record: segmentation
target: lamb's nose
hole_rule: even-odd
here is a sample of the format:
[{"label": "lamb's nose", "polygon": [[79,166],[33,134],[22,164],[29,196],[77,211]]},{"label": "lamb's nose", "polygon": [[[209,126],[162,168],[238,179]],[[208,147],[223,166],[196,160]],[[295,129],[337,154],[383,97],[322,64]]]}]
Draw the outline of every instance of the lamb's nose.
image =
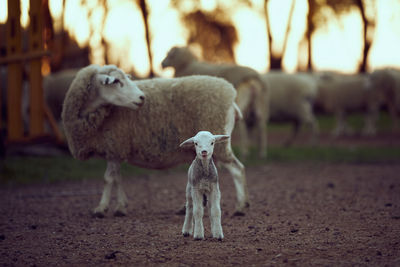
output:
[{"label": "lamb's nose", "polygon": [[202,153],[202,156],[207,156],[207,152],[208,151],[204,150],[200,153]]},{"label": "lamb's nose", "polygon": [[139,98],[143,103],[145,99],[145,96],[142,95],[142,96],[139,97]]}]

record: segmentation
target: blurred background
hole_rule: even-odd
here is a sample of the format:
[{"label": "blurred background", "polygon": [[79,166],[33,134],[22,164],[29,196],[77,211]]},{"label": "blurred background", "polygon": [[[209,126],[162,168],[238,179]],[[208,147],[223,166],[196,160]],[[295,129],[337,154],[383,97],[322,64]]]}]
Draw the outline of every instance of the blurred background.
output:
[{"label": "blurred background", "polygon": [[[29,0],[14,1],[0,0],[1,127],[2,131],[1,152],[3,159],[8,155],[45,154],[59,154],[58,150],[27,150],[27,144],[44,142],[42,137],[51,138],[62,150],[66,149],[59,120],[61,106],[50,99],[42,85],[51,87],[52,77],[58,74],[70,81],[76,70],[89,64],[114,64],[137,78],[174,77],[172,68],[162,69],[161,62],[173,46],[189,46],[196,56],[208,62],[237,64],[250,67],[261,73],[277,70],[287,73],[308,72],[332,72],[349,75],[367,73],[384,68],[400,68],[400,15],[400,1],[396,0],[184,0]],[[349,139],[322,141],[326,146],[312,149],[312,158],[318,159],[329,151],[336,151],[332,158],[341,158],[348,153],[349,145],[355,152],[355,161],[367,153],[363,149],[370,143],[374,144],[373,159],[378,158],[398,160],[398,135],[388,134],[390,128],[387,112],[384,107],[379,124],[380,138],[360,140],[359,136]],[[303,147],[304,139],[300,138],[295,147],[283,148],[280,136],[290,130],[290,126],[276,126],[272,123],[269,127],[270,160],[285,158],[298,153],[302,158],[311,151]],[[334,127],[333,116],[318,115],[322,137]],[[353,126],[360,128],[362,118],[356,115],[350,119]],[[62,83],[59,76],[54,86],[60,88]],[[35,106],[46,106],[37,112]],[[41,77],[36,82],[34,77]],[[38,119],[38,126],[33,126]],[[375,151],[378,147],[382,153]]]}]

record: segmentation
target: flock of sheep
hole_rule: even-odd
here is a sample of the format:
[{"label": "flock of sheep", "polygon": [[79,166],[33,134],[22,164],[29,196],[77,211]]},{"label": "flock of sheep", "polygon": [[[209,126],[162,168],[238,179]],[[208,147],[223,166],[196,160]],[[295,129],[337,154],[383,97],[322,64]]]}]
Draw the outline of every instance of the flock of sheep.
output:
[{"label": "flock of sheep", "polygon": [[[387,106],[393,120],[393,125],[397,128],[397,117],[400,110],[400,72],[392,69],[377,70],[370,74],[344,75],[333,73],[307,73],[289,74],[273,71],[261,75],[251,68],[234,65],[217,65],[198,60],[187,47],[173,47],[162,63],[163,68],[174,67],[176,79],[157,78],[134,81],[120,69],[112,65],[104,66],[91,65],[82,69],[75,75],[70,72],[46,77],[44,83],[46,101],[53,104],[63,102],[62,117],[64,131],[72,155],[81,160],[96,156],[107,160],[104,190],[99,204],[93,213],[101,218],[108,209],[113,185],[117,188],[117,205],[114,215],[126,215],[127,198],[121,184],[120,163],[125,162],[147,168],[166,168],[195,159],[190,167],[187,191],[187,212],[182,234],[193,235],[197,239],[203,239],[201,198],[207,196],[212,199],[210,209],[213,236],[221,240],[223,236],[220,219],[218,176],[211,156],[228,170],[233,179],[237,197],[236,214],[244,214],[249,203],[244,166],[233,153],[229,137],[237,124],[242,155],[247,156],[249,144],[248,122],[254,123],[259,139],[259,154],[262,158],[267,152],[267,121],[285,121],[294,123],[294,131],[287,143],[291,143],[302,126],[310,127],[312,143],[317,141],[319,129],[314,113],[314,106],[335,115],[337,123],[332,135],[338,136],[352,132],[346,121],[346,115],[354,111],[363,112],[365,119],[363,135],[376,135],[376,123],[381,106]],[[198,145],[207,141],[212,149],[199,150]],[[61,113],[60,105],[55,105],[55,117]],[[64,77],[71,85],[64,86],[59,80]],[[226,140],[216,145],[214,150],[214,144],[221,138]],[[207,180],[211,171],[213,179]],[[193,146],[198,153],[193,153]],[[202,158],[202,152],[207,156]]]}]

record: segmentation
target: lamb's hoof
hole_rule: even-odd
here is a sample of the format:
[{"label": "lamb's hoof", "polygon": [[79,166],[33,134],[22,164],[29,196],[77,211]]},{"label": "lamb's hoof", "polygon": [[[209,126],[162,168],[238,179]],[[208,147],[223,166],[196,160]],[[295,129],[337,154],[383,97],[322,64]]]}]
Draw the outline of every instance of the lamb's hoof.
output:
[{"label": "lamb's hoof", "polygon": [[190,236],[190,233],[183,233],[183,236],[186,237]]},{"label": "lamb's hoof", "polygon": [[195,242],[196,241],[199,241],[204,240],[204,237],[194,237]]}]

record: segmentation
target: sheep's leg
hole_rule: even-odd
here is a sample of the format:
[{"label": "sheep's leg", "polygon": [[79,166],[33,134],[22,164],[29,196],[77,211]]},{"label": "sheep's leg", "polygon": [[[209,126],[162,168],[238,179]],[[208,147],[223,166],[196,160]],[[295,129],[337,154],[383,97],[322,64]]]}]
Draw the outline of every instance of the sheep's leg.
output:
[{"label": "sheep's leg", "polygon": [[119,172],[119,163],[108,161],[107,164],[107,169],[106,169],[104,177],[105,183],[101,199],[99,204],[98,207],[96,207],[94,211],[94,215],[98,217],[104,217],[104,213],[107,211],[110,201],[112,189],[115,177],[115,172]]},{"label": "sheep's leg", "polygon": [[260,146],[259,153],[259,157],[263,158],[267,156],[267,123],[269,119],[269,108],[266,108],[266,105],[262,96],[261,94],[254,96],[255,98],[255,111],[257,127],[258,138]]},{"label": "sheep's leg", "polygon": [[333,132],[333,136],[336,137],[338,137],[343,134],[343,133],[350,134],[350,129],[346,122],[345,117],[345,112],[341,110],[335,113],[336,119],[336,127]]},{"label": "sheep's leg", "polygon": [[217,238],[217,239],[221,240],[224,238],[221,224],[221,216],[220,199],[221,197],[219,188],[218,184],[214,184],[216,185],[212,185],[210,196],[209,207],[210,212],[209,213],[211,225],[211,230],[213,238]]},{"label": "sheep's leg", "polygon": [[[249,107],[250,107],[251,97],[251,89],[250,91],[246,84],[245,85],[241,85],[236,88],[237,90],[237,94],[236,101],[237,105],[242,112],[242,113],[248,111]],[[244,119],[243,119],[236,122],[237,123],[240,137],[240,149],[242,158],[246,158],[248,156],[249,152],[249,142],[248,131],[246,123]]]},{"label": "sheep's leg", "polygon": [[227,168],[233,179],[236,191],[237,197],[237,202],[236,211],[234,215],[241,216],[245,214],[245,209],[249,207],[249,201],[248,197],[247,184],[245,174],[245,169],[242,163],[232,154],[231,156],[231,160],[225,162],[221,160],[221,162],[225,168]]},{"label": "sheep's leg", "polygon": [[182,233],[184,236],[188,236],[193,234],[193,203],[191,193],[191,188],[189,183],[188,182],[186,189],[186,210],[184,224],[182,229]]},{"label": "sheep's leg", "polygon": [[362,134],[366,136],[372,136],[376,134],[376,124],[379,114],[378,106],[374,105],[368,108],[370,109],[366,112],[365,119],[365,124],[363,129]]},{"label": "sheep's leg", "polygon": [[288,147],[292,145],[293,142],[296,138],[299,132],[300,128],[300,124],[298,120],[296,119],[294,119],[293,122],[293,126],[291,136],[285,141],[284,146]]},{"label": "sheep's leg", "polygon": [[394,101],[390,101],[387,105],[388,106],[388,110],[392,121],[392,130],[393,132],[397,132],[399,129],[399,116],[398,109],[396,107],[395,103],[392,102]]},{"label": "sheep's leg", "polygon": [[191,190],[193,203],[193,208],[194,228],[194,234],[193,236],[195,240],[199,240],[204,239],[203,214],[204,216],[203,199],[203,194],[201,193],[197,190]]},{"label": "sheep's leg", "polygon": [[114,216],[125,216],[127,213],[127,204],[128,200],[122,185],[122,177],[120,174],[120,165],[121,164],[117,163],[114,168],[114,173],[113,171],[114,179],[116,184],[117,192],[117,204],[116,208],[114,212]]}]

